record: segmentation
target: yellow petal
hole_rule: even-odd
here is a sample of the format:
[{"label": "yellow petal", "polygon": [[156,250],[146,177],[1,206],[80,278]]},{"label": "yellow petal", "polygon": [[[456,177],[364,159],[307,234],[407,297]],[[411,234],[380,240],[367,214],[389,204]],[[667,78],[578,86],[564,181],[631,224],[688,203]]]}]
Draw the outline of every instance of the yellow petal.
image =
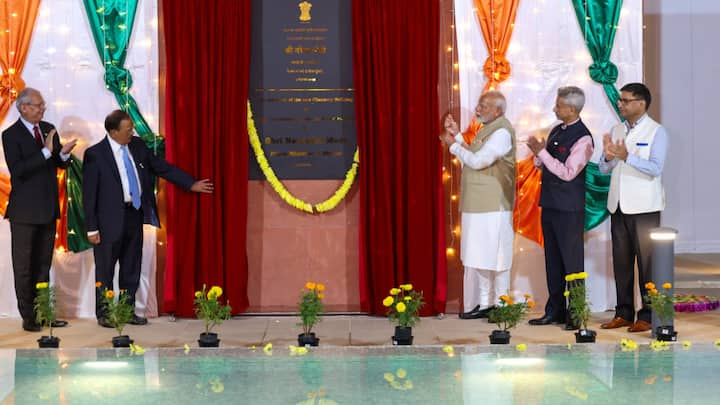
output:
[{"label": "yellow petal", "polygon": [[185,344],[184,347],[184,353],[187,354],[190,352],[190,346],[187,344]]},{"label": "yellow petal", "polygon": [[523,351],[527,350],[527,345],[521,343],[516,346],[516,350],[519,351]]}]

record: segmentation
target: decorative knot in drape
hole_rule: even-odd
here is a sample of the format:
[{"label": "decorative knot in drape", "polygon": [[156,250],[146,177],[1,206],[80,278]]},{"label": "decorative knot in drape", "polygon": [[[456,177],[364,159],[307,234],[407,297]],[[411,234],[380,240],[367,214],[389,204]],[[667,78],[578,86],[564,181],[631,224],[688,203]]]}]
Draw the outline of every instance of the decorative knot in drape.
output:
[{"label": "decorative knot in drape", "polygon": [[112,64],[107,64],[104,78],[107,88],[115,94],[126,94],[132,86],[132,78],[131,73],[127,69],[116,66]]},{"label": "decorative knot in drape", "polygon": [[484,75],[490,80],[490,87],[495,88],[497,84],[506,80],[510,76],[511,70],[510,62],[506,59],[504,55],[497,54],[493,57],[489,57],[484,64]]},{"label": "decorative knot in drape", "polygon": [[4,99],[9,99],[11,103],[16,99],[18,93],[25,88],[25,83],[21,77],[16,75],[13,68],[11,72],[3,74],[0,78],[0,96]]},{"label": "decorative knot in drape", "polygon": [[589,73],[591,78],[596,82],[603,84],[614,84],[618,77],[618,71],[617,66],[608,60],[604,61],[599,60],[593,63],[589,68]]}]

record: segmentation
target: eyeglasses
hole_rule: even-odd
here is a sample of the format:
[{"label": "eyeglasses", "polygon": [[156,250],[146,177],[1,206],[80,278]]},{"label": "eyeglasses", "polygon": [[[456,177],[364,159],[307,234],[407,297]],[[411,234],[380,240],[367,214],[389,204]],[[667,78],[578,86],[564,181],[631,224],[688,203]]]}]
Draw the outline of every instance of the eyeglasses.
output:
[{"label": "eyeglasses", "polygon": [[25,103],[25,105],[28,105],[36,107],[41,109],[46,107],[46,105],[43,101],[43,103]]},{"label": "eyeglasses", "polygon": [[643,99],[634,98],[632,99],[619,98],[618,101],[623,104],[625,105],[630,103],[634,101],[639,101]]}]

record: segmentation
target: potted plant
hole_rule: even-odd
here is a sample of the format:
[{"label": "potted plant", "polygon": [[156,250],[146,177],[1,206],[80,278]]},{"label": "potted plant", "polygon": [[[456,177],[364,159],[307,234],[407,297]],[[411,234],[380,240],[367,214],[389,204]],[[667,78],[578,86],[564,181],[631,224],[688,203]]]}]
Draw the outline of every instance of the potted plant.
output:
[{"label": "potted plant", "polygon": [[587,325],[590,315],[590,307],[586,295],[586,289],[585,280],[587,277],[587,272],[580,272],[566,275],[565,279],[567,283],[567,288],[564,294],[568,299],[568,309],[570,313],[572,324],[581,327],[575,334],[576,343],[592,343],[596,341],[596,332],[592,330],[587,329]]},{"label": "potted plant", "polygon": [[41,336],[37,341],[40,348],[58,348],[60,339],[57,337],[53,336],[53,330],[52,323],[56,320],[55,309],[55,293],[54,288],[50,287],[48,282],[40,282],[36,284],[37,293],[34,302],[34,308],[36,316],[36,322],[43,327],[48,327],[49,331],[49,336]]},{"label": "potted plant", "polygon": [[[126,289],[121,289],[116,297],[114,290],[104,288],[102,295],[103,304],[105,311],[105,318],[109,324],[113,326],[118,333],[118,335],[112,338],[112,344],[114,348],[123,347],[129,347],[134,341],[127,335],[122,334],[125,325],[133,318],[134,312],[134,306],[128,303],[128,295]],[[100,289],[103,285],[98,281],[95,286]]]},{"label": "potted plant", "polygon": [[672,322],[675,313],[672,290],[672,285],[669,281],[662,284],[663,291],[659,292],[653,282],[649,282],[644,285],[648,293],[644,297],[644,301],[648,304],[653,312],[656,313],[662,325],[657,327],[655,333],[657,340],[662,341],[677,341],[677,333],[674,329]]},{"label": "potted plant", "polygon": [[220,341],[215,333],[210,332],[213,327],[220,324],[231,317],[232,309],[228,301],[223,305],[219,300],[223,293],[222,287],[217,286],[213,286],[206,293],[206,285],[203,283],[202,291],[195,291],[195,312],[198,318],[204,320],[205,332],[201,333],[198,341],[199,347],[218,347]]},{"label": "potted plant", "polygon": [[392,337],[393,345],[411,345],[413,341],[412,331],[412,327],[420,321],[419,314],[419,310],[424,304],[422,292],[414,291],[412,284],[403,284],[398,287],[390,289],[390,295],[383,300],[383,305],[388,308],[387,316],[391,322],[397,322],[394,335]]},{"label": "potted plant", "polygon": [[534,307],[534,302],[530,300],[531,296],[525,293],[523,302],[516,302],[506,294],[499,297],[499,305],[489,312],[489,322],[496,324],[499,329],[493,330],[489,336],[491,344],[508,344],[511,336],[509,330],[517,325],[522,317],[528,312],[528,310]]},{"label": "potted plant", "polygon": [[300,316],[302,322],[297,325],[303,326],[303,333],[298,335],[298,345],[302,347],[309,346],[318,346],[319,340],[311,330],[316,323],[320,321],[320,315],[324,310],[323,302],[325,287],[322,283],[308,282],[305,285],[305,289],[301,291],[300,301],[298,304]]}]

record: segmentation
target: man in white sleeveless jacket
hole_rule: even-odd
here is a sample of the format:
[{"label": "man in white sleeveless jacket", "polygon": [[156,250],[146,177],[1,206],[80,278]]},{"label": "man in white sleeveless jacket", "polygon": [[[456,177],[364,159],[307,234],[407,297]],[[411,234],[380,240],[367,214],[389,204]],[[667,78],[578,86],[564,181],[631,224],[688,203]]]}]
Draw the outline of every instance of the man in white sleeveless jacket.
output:
[{"label": "man in white sleeveless jacket", "polygon": [[481,96],[475,111],[477,121],[483,123],[482,127],[471,124],[468,132],[473,132],[474,138],[467,145],[453,118],[449,114],[444,123],[445,133],[439,138],[449,146],[449,151],[463,164],[460,201],[461,219],[461,260],[465,268],[463,294],[464,312],[459,315],[461,319],[486,318],[501,295],[507,294],[510,286],[510,273],[514,233],[512,225],[512,213],[515,195],[515,140],[513,127],[505,117],[506,101],[501,92],[489,91]]},{"label": "man in white sleeveless jacket", "polygon": [[601,325],[605,330],[628,326],[628,332],[643,332],[651,329],[651,310],[646,304],[635,315],[634,302],[634,266],[637,258],[639,287],[643,293],[645,284],[651,280],[651,243],[649,230],[660,225],[660,212],[665,208],[665,197],[661,177],[668,146],[668,137],[665,129],[646,114],[652,100],[649,89],[643,83],[631,83],[622,87],[618,107],[621,115],[626,121],[615,126],[610,133],[603,136],[603,151],[599,166],[601,173],[612,173],[607,207],[611,215],[611,227],[614,275],[616,284],[617,304],[614,319]]}]

